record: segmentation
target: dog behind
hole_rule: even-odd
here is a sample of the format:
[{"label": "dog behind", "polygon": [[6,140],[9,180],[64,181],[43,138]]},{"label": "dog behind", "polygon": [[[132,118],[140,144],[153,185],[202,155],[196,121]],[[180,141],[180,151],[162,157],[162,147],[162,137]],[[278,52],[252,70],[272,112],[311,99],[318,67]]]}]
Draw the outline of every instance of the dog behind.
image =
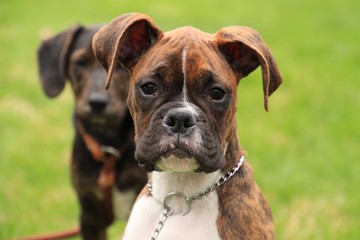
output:
[{"label": "dog behind", "polygon": [[[82,239],[106,239],[106,228],[113,222],[115,209],[120,217],[126,218],[137,195],[146,182],[146,173],[138,168],[134,156],[135,145],[133,141],[134,129],[132,120],[126,104],[129,81],[128,71],[118,66],[113,76],[114,83],[111,89],[105,91],[106,72],[93,56],[91,45],[93,35],[97,32],[100,26],[85,27],[80,25],[76,25],[41,43],[38,53],[39,72],[42,86],[46,95],[51,98],[58,96],[63,91],[67,79],[71,86],[75,100],[75,106],[73,116],[73,122],[75,133],[73,145],[71,169],[73,185],[76,191],[81,210],[80,222]],[[114,206],[112,198],[118,196],[118,205]]]}]

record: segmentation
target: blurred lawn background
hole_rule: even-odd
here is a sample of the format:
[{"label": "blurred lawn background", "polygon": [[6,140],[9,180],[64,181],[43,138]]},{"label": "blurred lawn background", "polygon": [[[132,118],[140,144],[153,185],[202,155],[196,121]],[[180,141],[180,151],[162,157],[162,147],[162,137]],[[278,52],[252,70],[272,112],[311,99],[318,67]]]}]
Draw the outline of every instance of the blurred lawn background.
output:
[{"label": "blurred lawn background", "polygon": [[[142,12],[150,14],[161,29],[166,31],[181,26],[190,25],[212,33],[224,26],[235,25],[245,25],[258,29],[276,58],[285,82],[270,99],[270,112],[266,113],[263,108],[260,68],[241,82],[239,89],[238,125],[241,143],[246,148],[258,182],[270,203],[274,213],[277,239],[360,239],[360,145],[359,111],[360,107],[360,0],[337,1],[333,0],[276,0],[272,1],[204,0],[151,1],[117,0],[88,1],[62,0],[0,0],[0,239],[17,239],[21,237],[71,228],[77,225],[78,206],[70,182],[69,170],[70,154],[73,135],[71,121],[73,99],[69,86],[57,99],[49,100],[42,93],[37,74],[36,51],[41,39],[48,37],[76,23],[92,24],[101,22],[105,23],[124,12]],[[111,230],[111,239],[118,239],[125,223],[117,223]]]}]

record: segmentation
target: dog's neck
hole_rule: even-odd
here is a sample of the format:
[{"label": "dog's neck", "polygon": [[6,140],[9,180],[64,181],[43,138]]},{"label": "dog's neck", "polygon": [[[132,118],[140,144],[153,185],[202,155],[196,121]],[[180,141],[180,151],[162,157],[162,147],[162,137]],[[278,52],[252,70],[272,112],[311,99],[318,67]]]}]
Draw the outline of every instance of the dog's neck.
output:
[{"label": "dog's neck", "polygon": [[225,165],[221,170],[222,175],[223,174],[227,172],[236,165],[241,156],[246,156],[246,152],[244,151],[240,145],[238,137],[237,130],[235,123],[234,123],[232,128],[229,128],[230,136],[229,138],[228,136],[229,141],[227,143],[227,147],[225,153],[225,159],[226,157]]},{"label": "dog's neck", "polygon": [[[181,173],[173,172],[160,172],[154,171],[151,176],[152,192],[153,198],[162,203],[167,196],[172,193],[179,193],[185,197],[190,197],[196,194],[204,192],[208,187],[214,183],[219,179],[221,175],[220,171],[216,171],[211,173],[179,172]],[[182,214],[186,212],[187,207],[184,203],[184,199],[180,198],[172,198],[169,206],[175,214]]]},{"label": "dog's neck", "polygon": [[219,170],[211,173],[202,173],[189,172],[185,173],[167,172],[158,172],[154,171],[151,178],[152,188],[152,193],[154,198],[161,201],[171,192],[178,192],[183,194],[186,196],[191,196],[201,192],[205,191],[208,187],[219,179],[221,174]]}]

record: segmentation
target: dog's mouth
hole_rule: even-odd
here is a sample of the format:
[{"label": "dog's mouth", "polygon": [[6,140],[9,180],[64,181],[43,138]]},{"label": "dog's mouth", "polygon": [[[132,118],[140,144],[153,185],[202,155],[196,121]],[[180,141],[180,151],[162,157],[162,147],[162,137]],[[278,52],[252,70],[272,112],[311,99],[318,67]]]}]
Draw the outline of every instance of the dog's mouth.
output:
[{"label": "dog's mouth", "polygon": [[173,156],[180,159],[186,158],[190,158],[192,157],[190,153],[186,150],[181,149],[179,148],[175,148],[174,146],[174,148],[167,151],[163,153],[161,157],[166,158],[170,158],[168,157]]},{"label": "dog's mouth", "polygon": [[90,118],[86,121],[88,121],[88,125],[91,130],[99,133],[106,133],[109,129],[109,119],[106,118],[102,116],[95,116]]},{"label": "dog's mouth", "polygon": [[88,121],[89,121],[89,123],[93,126],[105,126],[109,123],[109,119],[106,117],[99,115],[101,116],[94,115],[96,116],[91,116]]},{"label": "dog's mouth", "polygon": [[106,136],[110,136],[117,132],[118,127],[121,123],[118,117],[114,116],[109,116],[102,114],[87,114],[85,115],[78,115],[78,117],[84,126],[84,127],[87,131],[91,133],[100,134]]},{"label": "dog's mouth", "polygon": [[[166,145],[165,143],[160,143],[160,147],[156,151],[153,146],[151,150],[145,154],[139,160],[139,155],[136,156],[139,162],[139,166],[143,168],[148,171],[155,171],[178,172],[199,172],[203,171],[207,172],[211,172],[218,169],[207,169],[203,163],[208,161],[205,160],[206,156],[198,149],[196,144],[185,141],[167,141]],[[142,158],[146,156],[146,159]]]},{"label": "dog's mouth", "polygon": [[178,146],[170,142],[170,147],[163,152],[155,163],[154,166],[154,170],[158,171],[177,172],[195,172],[199,170],[199,164],[191,150]]},{"label": "dog's mouth", "polygon": [[164,156],[160,157],[160,158],[156,163],[154,167],[156,171],[178,172],[196,172],[198,171],[200,166],[199,165],[197,161],[194,157],[178,157],[180,156],[184,156],[183,152],[181,150],[177,151],[171,151],[171,153],[168,153],[166,157]]}]

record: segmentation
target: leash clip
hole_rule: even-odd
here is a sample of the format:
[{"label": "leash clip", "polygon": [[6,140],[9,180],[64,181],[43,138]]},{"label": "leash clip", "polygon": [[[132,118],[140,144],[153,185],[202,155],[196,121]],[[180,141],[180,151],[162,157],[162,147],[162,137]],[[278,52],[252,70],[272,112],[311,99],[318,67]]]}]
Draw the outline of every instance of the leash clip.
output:
[{"label": "leash clip", "polygon": [[107,155],[111,155],[115,157],[117,160],[120,156],[120,151],[115,148],[111,146],[102,145],[100,148],[101,150],[105,155],[105,156]]},{"label": "leash clip", "polygon": [[163,203],[163,207],[166,211],[166,209],[171,209],[172,212],[174,210],[170,208],[168,204],[169,199],[173,197],[182,198],[184,202],[186,205],[186,211],[181,215],[183,216],[187,215],[190,212],[191,208],[190,202],[188,198],[182,193],[178,192],[171,192],[164,198]]}]

